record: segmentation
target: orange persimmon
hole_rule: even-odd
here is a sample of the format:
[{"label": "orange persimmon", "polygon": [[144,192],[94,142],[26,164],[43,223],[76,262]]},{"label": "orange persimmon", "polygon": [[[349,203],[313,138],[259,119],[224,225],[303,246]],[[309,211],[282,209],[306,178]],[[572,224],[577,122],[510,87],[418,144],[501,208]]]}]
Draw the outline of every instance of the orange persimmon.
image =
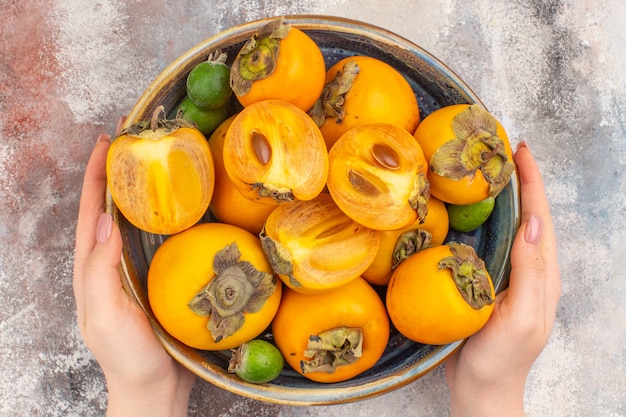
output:
[{"label": "orange persimmon", "polygon": [[264,100],[250,105],[242,110],[233,120],[224,140],[223,158],[227,175],[244,196],[258,202],[275,205],[284,202],[313,199],[325,188],[328,170],[328,155],[323,138],[317,126],[306,113],[294,105],[282,100]]},{"label": "orange persimmon", "polygon": [[213,214],[219,221],[241,227],[255,235],[259,234],[267,217],[274,210],[275,206],[261,203],[245,197],[235,186],[228,176],[224,165],[223,154],[223,147],[226,134],[235,116],[231,116],[219,125],[209,139],[209,144],[213,157],[215,169],[215,188],[209,208]]},{"label": "orange persimmon", "polygon": [[448,214],[445,204],[431,195],[428,201],[428,214],[423,222],[419,219],[409,225],[399,229],[378,232],[380,242],[378,251],[372,263],[361,276],[373,285],[387,285],[395,267],[412,254],[428,247],[442,245],[446,238],[449,230],[449,221]]},{"label": "orange persimmon", "polygon": [[406,337],[418,343],[440,345],[455,342],[471,336],[483,327],[493,312],[495,296],[493,284],[484,264],[471,246],[457,243],[450,243],[425,249],[412,255],[406,259],[395,269],[388,286],[386,298],[386,305],[391,320],[398,331]]},{"label": "orange persimmon", "polygon": [[420,144],[430,167],[428,178],[431,185],[431,193],[444,202],[459,205],[468,205],[496,196],[509,182],[514,169],[512,151],[506,132],[501,124],[479,104],[457,104],[443,107],[426,116],[415,131],[414,136]]},{"label": "orange persimmon", "polygon": [[322,52],[316,43],[302,30],[285,23],[280,18],[260,30],[258,35],[249,41],[243,46],[231,68],[231,86],[238,100],[244,107],[256,102],[269,99],[278,99],[290,102],[306,112],[313,105],[320,95],[324,86],[326,69]]},{"label": "orange persimmon", "polygon": [[161,108],[156,109],[150,122],[142,122],[125,129],[112,143],[107,156],[106,166],[107,182],[113,200],[120,211],[128,221],[136,227],[150,233],[167,235],[177,233],[192,226],[200,220],[208,208],[214,189],[214,164],[208,144],[201,132],[183,120],[170,120],[158,119]]},{"label": "orange persimmon", "polygon": [[340,136],[353,127],[363,125],[378,123],[386,123],[400,127],[412,134],[420,121],[420,113],[416,97],[409,83],[400,72],[390,65],[376,58],[367,56],[351,56],[340,60],[326,72],[326,86],[319,100],[309,112],[319,125],[329,150]]},{"label": "orange persimmon", "polygon": [[277,207],[268,217],[261,235],[261,241],[264,250],[274,270],[286,285],[299,292],[311,293],[324,292],[345,284],[359,276],[373,260],[377,252],[379,239],[375,231],[357,223],[340,210],[329,194],[323,193],[313,200],[283,204]]},{"label": "orange persimmon", "polygon": [[383,302],[371,286],[360,277],[332,291],[319,294],[304,294],[285,288],[280,306],[272,324],[272,330],[275,342],[287,362],[296,372],[313,381],[328,383],[344,381],[358,375],[374,366],[385,350],[389,337],[389,321]]}]

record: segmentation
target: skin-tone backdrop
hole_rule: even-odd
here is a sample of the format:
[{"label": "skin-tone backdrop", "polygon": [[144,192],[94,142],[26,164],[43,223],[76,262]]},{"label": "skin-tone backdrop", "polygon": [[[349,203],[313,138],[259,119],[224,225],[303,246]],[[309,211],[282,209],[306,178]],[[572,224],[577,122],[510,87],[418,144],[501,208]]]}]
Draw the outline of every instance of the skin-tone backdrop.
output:
[{"label": "skin-tone backdrop", "polygon": [[[562,292],[551,339],[531,369],[524,398],[528,416],[615,416],[626,415],[624,343],[626,339],[624,284],[617,262],[625,258],[626,166],[626,57],[617,52],[626,40],[626,7],[621,0],[519,2],[497,5],[487,0],[430,2],[388,0],[381,11],[379,2],[348,0],[333,3],[320,0],[284,2],[275,0],[146,2],[102,1],[90,5],[78,0],[45,0],[41,2],[0,2],[0,231],[3,246],[0,257],[0,415],[59,416],[100,416],[106,406],[106,388],[103,373],[80,336],[72,284],[74,238],[83,173],[99,133],[113,133],[119,116],[126,113],[152,79],[174,59],[205,38],[235,24],[272,15],[305,13],[330,14],[365,21],[399,33],[434,54],[465,80],[506,127],[513,143],[528,142],[543,174],[557,237],[562,279]],[[254,402],[222,391],[203,382],[196,382],[191,392],[189,416],[396,416],[449,416],[449,396],[443,368],[439,369],[403,388],[377,398],[346,405],[302,409]]]}]

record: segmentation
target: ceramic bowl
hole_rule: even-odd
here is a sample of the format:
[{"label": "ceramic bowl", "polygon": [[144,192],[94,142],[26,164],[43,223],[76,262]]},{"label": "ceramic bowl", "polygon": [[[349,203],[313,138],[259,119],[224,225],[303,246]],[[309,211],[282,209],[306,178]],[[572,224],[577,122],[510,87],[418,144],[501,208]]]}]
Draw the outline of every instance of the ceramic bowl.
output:
[{"label": "ceramic bowl", "polygon": [[[230,353],[199,351],[188,347],[170,336],[158,323],[151,311],[146,292],[146,280],[149,263],[163,237],[144,233],[128,223],[108,197],[108,208],[120,226],[123,237],[122,277],[125,288],[145,311],[165,349],[180,363],[205,380],[221,388],[246,397],[269,402],[294,405],[334,404],[354,401],[381,394],[400,387],[430,372],[462,345],[462,341],[442,346],[421,345],[408,340],[393,329],[386,351],[374,367],[352,379],[341,383],[322,384],[309,381],[287,367],[277,379],[270,383],[257,385],[246,383],[226,370]],[[417,97],[422,117],[443,106],[459,103],[473,103],[481,101],[463,81],[441,62],[422,48],[389,31],[356,21],[326,16],[285,16],[287,22],[303,30],[318,43],[323,52],[328,67],[344,57],[357,54],[369,55],[385,61],[400,71],[409,81]],[[160,104],[171,110],[184,95],[186,77],[189,71],[217,48],[227,52],[232,61],[245,41],[271,19],[263,19],[231,28],[208,39],[187,52],[165,69],[151,84],[139,99],[126,120],[126,126],[141,120],[149,119],[154,109]],[[447,238],[473,245],[484,261],[498,291],[506,287],[508,282],[510,248],[519,223],[518,183],[516,176],[497,198],[495,208],[489,220],[475,232],[463,234],[451,233]],[[263,336],[271,339],[271,333]]]}]

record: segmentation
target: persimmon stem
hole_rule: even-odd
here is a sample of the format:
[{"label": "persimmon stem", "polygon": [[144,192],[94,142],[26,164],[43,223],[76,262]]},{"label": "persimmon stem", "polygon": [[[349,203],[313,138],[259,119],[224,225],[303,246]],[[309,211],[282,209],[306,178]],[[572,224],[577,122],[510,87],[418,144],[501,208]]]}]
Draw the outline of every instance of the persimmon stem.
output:
[{"label": "persimmon stem", "polygon": [[150,126],[152,130],[154,130],[158,129],[159,125],[159,117],[161,113],[165,110],[163,105],[158,105],[155,109],[152,114],[151,122]]}]

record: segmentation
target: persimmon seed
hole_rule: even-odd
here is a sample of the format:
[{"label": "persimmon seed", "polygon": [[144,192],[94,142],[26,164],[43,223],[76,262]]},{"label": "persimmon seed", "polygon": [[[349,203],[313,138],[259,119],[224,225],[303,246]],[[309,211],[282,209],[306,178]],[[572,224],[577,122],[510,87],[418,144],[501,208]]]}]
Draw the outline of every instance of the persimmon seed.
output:
[{"label": "persimmon seed", "polygon": [[376,186],[369,181],[364,175],[354,170],[350,170],[348,174],[348,178],[350,183],[355,189],[364,194],[368,195],[373,196],[378,194],[378,190]]},{"label": "persimmon seed", "polygon": [[270,159],[272,154],[272,150],[268,141],[266,137],[262,134],[256,131],[253,131],[251,137],[253,147],[256,156],[259,161],[264,165],[268,163]]},{"label": "persimmon seed", "polygon": [[399,168],[400,164],[398,155],[395,150],[387,145],[377,143],[372,146],[372,155],[377,163],[385,168],[394,170]]}]

